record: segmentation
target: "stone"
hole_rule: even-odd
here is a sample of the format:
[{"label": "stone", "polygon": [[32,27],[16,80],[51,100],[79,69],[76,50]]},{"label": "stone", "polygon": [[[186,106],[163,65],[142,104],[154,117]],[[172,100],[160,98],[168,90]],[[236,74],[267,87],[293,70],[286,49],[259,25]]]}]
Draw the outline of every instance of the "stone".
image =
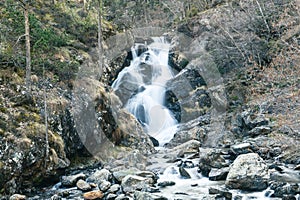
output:
[{"label": "stone", "polygon": [[122,195],[118,195],[118,197],[114,200],[129,200],[129,197],[125,196],[125,194],[120,194]]},{"label": "stone", "polygon": [[120,185],[118,184],[114,184],[109,188],[108,192],[111,193],[117,193],[120,189]]},{"label": "stone", "polygon": [[112,200],[116,199],[117,195],[115,194],[113,194],[111,193],[107,195],[106,199],[108,200]]},{"label": "stone", "polygon": [[62,176],[61,178],[61,182],[62,186],[68,187],[72,187],[76,185],[77,181],[80,179],[85,179],[86,177],[86,175],[82,173],[79,173],[79,174],[68,176]]},{"label": "stone", "polygon": [[149,193],[148,192],[144,192],[136,191],[134,194],[134,199],[137,200],[168,200],[168,198],[158,195]]},{"label": "stone", "polygon": [[52,200],[62,200],[62,197],[57,194],[56,194],[52,196],[51,199]]},{"label": "stone", "polygon": [[99,189],[104,192],[105,192],[110,188],[111,184],[111,182],[104,180],[102,180],[99,184]]},{"label": "stone", "polygon": [[207,148],[199,148],[199,169],[202,175],[208,177],[209,174],[212,168],[216,168],[218,169],[226,167],[230,166],[229,165],[229,164],[222,155],[224,154],[221,149]]},{"label": "stone", "polygon": [[100,169],[102,170],[98,170],[92,174],[92,175],[87,178],[87,179],[88,182],[92,182],[98,184],[102,183],[100,182],[104,180],[106,181],[110,181],[112,178],[112,174],[106,169]]},{"label": "stone", "polygon": [[161,187],[163,187],[172,186],[176,184],[174,181],[162,181],[164,182],[159,182],[157,185]]},{"label": "stone", "polygon": [[266,135],[270,133],[271,133],[272,130],[271,127],[267,126],[258,126],[260,127],[256,127],[249,131],[248,133],[251,137],[255,137],[261,135]]},{"label": "stone", "polygon": [[129,192],[134,192],[136,190],[141,190],[146,188],[150,186],[151,183],[153,183],[153,180],[150,178],[145,178],[140,176],[132,175],[127,175],[127,176],[123,178],[121,184],[122,188],[125,193]]},{"label": "stone", "polygon": [[179,172],[182,177],[186,179],[190,179],[191,177],[189,173],[182,167],[179,167]]},{"label": "stone", "polygon": [[78,180],[76,184],[77,188],[83,191],[86,191],[91,190],[91,185],[85,181],[81,179],[79,180]]},{"label": "stone", "polygon": [[209,180],[213,181],[226,180],[226,178],[229,172],[229,167],[225,167],[227,168],[215,169],[217,168],[212,168],[208,176],[209,178]]},{"label": "stone", "polygon": [[225,198],[225,200],[231,200],[232,198],[232,193],[230,192],[225,188],[220,188],[210,187],[209,190],[209,194],[218,194],[220,196]]},{"label": "stone", "polygon": [[241,143],[239,144],[238,144],[231,146],[231,149],[234,153],[235,154],[237,155],[249,153],[253,153],[253,151],[251,149],[252,145],[249,143]]},{"label": "stone", "polygon": [[103,192],[102,192],[98,190],[99,191],[91,191],[83,194],[83,198],[86,200],[94,200],[103,198],[104,195]]},{"label": "stone", "polygon": [[268,167],[264,161],[258,154],[254,153],[247,153],[249,154],[245,154],[239,155],[230,167],[230,169],[226,179],[225,185],[229,188],[235,189],[239,189],[251,191],[256,191],[263,190],[267,188],[270,177],[268,169]]},{"label": "stone", "polygon": [[270,176],[271,180],[278,181],[276,182],[291,183],[300,183],[300,176],[299,171],[298,171],[282,166],[281,167],[275,166],[273,170],[270,170]]},{"label": "stone", "polygon": [[9,200],[26,200],[26,196],[24,195],[19,194],[15,194],[11,196],[10,196]]},{"label": "stone", "polygon": [[283,198],[285,196],[295,196],[295,195],[300,193],[300,188],[299,184],[295,183],[291,184],[287,183],[274,182],[270,185],[270,189],[273,190],[271,197],[276,197]]}]

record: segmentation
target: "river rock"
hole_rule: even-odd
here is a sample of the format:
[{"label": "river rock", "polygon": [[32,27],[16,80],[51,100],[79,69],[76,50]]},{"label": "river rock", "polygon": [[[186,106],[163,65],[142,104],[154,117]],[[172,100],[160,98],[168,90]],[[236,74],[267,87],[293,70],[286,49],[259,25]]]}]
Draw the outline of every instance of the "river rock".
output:
[{"label": "river rock", "polygon": [[111,182],[105,180],[101,180],[103,181],[100,181],[99,185],[99,189],[104,192],[105,192],[110,188],[111,184]]},{"label": "river rock", "polygon": [[274,191],[271,197],[276,197],[283,198],[284,196],[288,196],[292,195],[295,196],[295,195],[300,193],[300,188],[299,184],[295,183],[291,184],[286,183],[274,182],[270,185],[270,189]]},{"label": "river rock", "polygon": [[108,181],[112,180],[112,174],[106,169],[100,169],[102,170],[98,170],[92,174],[92,175],[87,178],[87,179],[88,182],[92,182],[98,184],[100,184],[102,180]]},{"label": "river rock", "polygon": [[218,188],[214,187],[210,187],[209,190],[209,194],[217,194],[222,197],[223,197],[223,199],[227,200],[231,200],[232,198],[232,193],[227,190],[226,188],[222,188],[220,187]]},{"label": "river rock", "polygon": [[164,182],[159,182],[157,185],[161,187],[172,186],[176,184],[174,181],[162,181]]},{"label": "river rock", "polygon": [[120,185],[118,184],[114,184],[109,188],[108,192],[111,193],[117,193],[120,189]]},{"label": "river rock", "polygon": [[86,175],[82,173],[79,173],[79,174],[68,176],[62,176],[61,178],[61,182],[62,186],[68,187],[72,187],[76,185],[77,181],[80,179],[85,179],[86,177]]},{"label": "river rock", "polygon": [[276,182],[289,183],[300,183],[300,176],[299,171],[294,170],[283,166],[277,167],[279,166],[275,166],[274,169],[270,170],[270,176],[271,180],[278,181]]},{"label": "river rock", "polygon": [[158,195],[149,193],[148,192],[144,192],[136,191],[134,194],[134,199],[137,200],[168,200],[168,198]]},{"label": "river rock", "polygon": [[267,188],[269,179],[270,177],[269,173],[268,168],[263,159],[259,157],[259,155],[255,153],[249,153],[247,154],[239,155],[230,167],[230,168],[225,184],[227,187],[235,189],[250,190],[262,190]]},{"label": "river rock", "polygon": [[128,176],[124,177],[121,183],[122,188],[125,193],[129,192],[130,193],[136,191],[134,190],[139,190],[144,189],[150,186],[153,181],[151,178],[145,178],[140,176],[132,175],[126,175]]},{"label": "river rock", "polygon": [[201,172],[201,174],[207,177],[208,177],[209,174],[212,168],[216,168],[219,169],[230,166],[229,165],[229,162],[223,157],[224,153],[221,149],[207,148],[199,148],[199,169]]},{"label": "river rock", "polygon": [[104,195],[103,192],[102,192],[98,190],[99,191],[94,191],[88,192],[83,194],[84,199],[87,200],[91,200],[102,199]]},{"label": "river rock", "polygon": [[78,180],[76,184],[77,188],[83,191],[87,191],[92,189],[91,188],[90,184],[85,181],[81,179],[79,180]]},{"label": "river rock", "polygon": [[26,196],[24,195],[19,194],[15,194],[11,196],[10,196],[9,200],[26,200]]},{"label": "river rock", "polygon": [[190,179],[191,177],[189,173],[182,167],[179,167],[179,172],[182,177],[186,179]]},{"label": "river rock", "polygon": [[218,169],[214,168],[212,168],[208,176],[209,178],[209,180],[213,181],[226,180],[226,178],[229,172],[229,167],[225,167],[225,168]]},{"label": "river rock", "polygon": [[129,200],[129,197],[125,196],[125,194],[120,194],[120,196],[119,194],[115,200]]},{"label": "river rock", "polygon": [[237,156],[241,154],[253,153],[252,149],[252,145],[249,143],[240,143],[242,144],[238,144],[231,146],[231,148],[232,152]]},{"label": "river rock", "polygon": [[117,196],[118,195],[114,194],[111,193],[107,195],[106,199],[109,200],[113,200],[117,198]]}]

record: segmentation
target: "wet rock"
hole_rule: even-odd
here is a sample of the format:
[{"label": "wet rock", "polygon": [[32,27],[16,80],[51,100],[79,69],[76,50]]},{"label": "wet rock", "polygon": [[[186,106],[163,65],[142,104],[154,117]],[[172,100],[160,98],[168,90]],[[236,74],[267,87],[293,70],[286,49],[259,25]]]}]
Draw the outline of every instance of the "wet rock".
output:
[{"label": "wet rock", "polygon": [[62,186],[68,187],[72,187],[76,185],[77,181],[80,179],[85,179],[86,177],[86,175],[82,173],[78,174],[69,176],[62,176],[61,178],[61,182]]},{"label": "wet rock", "polygon": [[239,155],[230,167],[230,170],[227,177],[225,184],[227,187],[235,189],[250,190],[262,190],[267,188],[269,179],[270,177],[267,165],[265,163],[262,158],[260,158],[258,154],[254,153],[247,153],[249,154],[245,154]]},{"label": "wet rock", "polygon": [[159,145],[159,141],[155,139],[155,138],[150,136],[150,140],[152,141],[154,147],[158,147]]},{"label": "wet rock", "polygon": [[105,192],[110,188],[111,184],[111,182],[105,180],[101,180],[103,181],[100,181],[99,185],[99,189],[104,192]]},{"label": "wet rock", "polygon": [[62,197],[56,194],[52,196],[51,199],[52,200],[62,200]]},{"label": "wet rock", "polygon": [[108,181],[110,181],[112,178],[112,174],[106,169],[100,169],[102,170],[98,170],[92,174],[92,175],[87,178],[88,183],[89,182],[92,182],[98,184],[100,184],[103,180]]},{"label": "wet rock", "polygon": [[83,194],[84,199],[87,200],[91,200],[102,199],[104,195],[103,192],[102,192],[98,190],[99,191],[94,191],[88,192]]},{"label": "wet rock", "polygon": [[120,170],[113,172],[113,174],[114,178],[120,183],[125,176],[130,175],[135,175],[137,171],[138,172],[140,171],[137,169],[132,168],[131,170],[131,168],[129,169]]},{"label": "wet rock", "polygon": [[186,67],[189,62],[185,56],[181,53],[177,51],[173,52],[170,52],[169,54],[169,58],[168,62],[169,66],[173,68],[177,73],[179,72]]},{"label": "wet rock", "polygon": [[175,147],[174,149],[173,147],[173,152],[178,152],[177,155],[178,157],[182,157],[186,154],[197,153],[199,148],[201,144],[201,142],[195,140],[191,140],[189,141],[184,143],[180,145]]},{"label": "wet rock", "polygon": [[174,181],[162,181],[164,182],[159,182],[157,185],[161,187],[163,187],[172,186],[176,184]]},{"label": "wet rock", "polygon": [[120,189],[120,185],[118,184],[114,184],[109,188],[108,192],[111,193],[117,193]]},{"label": "wet rock", "polygon": [[235,154],[236,155],[251,153],[253,153],[252,148],[251,150],[252,146],[250,143],[240,143],[242,144],[238,144],[231,146],[231,149]]},{"label": "wet rock", "polygon": [[134,194],[134,199],[137,200],[168,200],[168,198],[158,195],[149,193],[148,192],[144,192],[136,191]]},{"label": "wet rock", "polygon": [[114,200],[129,200],[129,197],[125,196],[125,194],[120,194],[122,195],[118,195],[118,197]]},{"label": "wet rock", "polygon": [[24,195],[19,194],[15,194],[11,196],[10,196],[9,200],[26,200],[26,196]]},{"label": "wet rock", "polygon": [[299,184],[295,183],[291,184],[286,183],[274,182],[270,185],[270,189],[275,191],[273,193],[271,196],[272,197],[276,197],[283,198],[285,196],[295,196],[295,195],[300,193],[300,188]]},{"label": "wet rock", "polygon": [[219,169],[230,166],[229,165],[229,162],[224,159],[223,154],[224,154],[221,149],[207,148],[199,148],[199,169],[202,175],[208,177],[209,174],[212,168],[216,168]]},{"label": "wet rock", "polygon": [[106,199],[108,200],[112,200],[116,199],[118,195],[110,193],[110,194],[107,195]]},{"label": "wet rock", "polygon": [[189,173],[182,167],[179,167],[179,172],[182,177],[186,179],[190,179],[191,177]]},{"label": "wet rock", "polygon": [[225,200],[231,200],[232,198],[232,193],[227,190],[228,189],[224,188],[219,187],[221,188],[210,187],[209,190],[209,194],[217,194],[221,197],[224,197]]},{"label": "wet rock", "polygon": [[229,167],[225,167],[227,168],[215,169],[217,168],[212,168],[208,176],[209,178],[209,180],[213,181],[226,180],[226,178],[229,172]]},{"label": "wet rock", "polygon": [[300,175],[298,171],[282,166],[281,167],[275,166],[274,169],[270,170],[270,176],[271,180],[278,181],[276,182],[291,183],[300,183]]},{"label": "wet rock", "polygon": [[81,179],[79,180],[78,180],[76,184],[77,188],[83,191],[87,191],[92,189],[91,188],[90,184],[85,181]]},{"label": "wet rock", "polygon": [[121,183],[121,184],[123,191],[127,193],[128,192],[130,193],[135,191],[136,190],[141,190],[146,188],[150,186],[153,181],[151,178],[145,178],[140,176],[132,175],[126,175],[128,176],[124,177]]}]

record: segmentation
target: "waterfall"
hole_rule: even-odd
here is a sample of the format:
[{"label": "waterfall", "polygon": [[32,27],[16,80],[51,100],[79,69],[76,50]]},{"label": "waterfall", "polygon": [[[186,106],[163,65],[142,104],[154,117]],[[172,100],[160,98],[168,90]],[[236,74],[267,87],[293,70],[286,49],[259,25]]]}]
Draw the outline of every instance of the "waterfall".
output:
[{"label": "waterfall", "polygon": [[[165,102],[164,103],[166,88],[166,82],[172,78],[173,76],[172,70],[168,64],[168,59],[170,44],[162,37],[155,37],[157,38],[152,38],[154,42],[147,46],[143,44],[137,44],[131,49],[133,58],[129,67],[124,68],[119,74],[116,80],[113,82],[112,87],[115,90],[121,90],[120,86],[126,81],[138,88],[129,99],[124,107],[137,118],[137,119],[143,126],[145,131],[150,135],[158,140],[161,146],[162,145],[171,140],[177,128],[177,122],[171,112],[164,106]],[[140,52],[142,47],[144,51]]]}]

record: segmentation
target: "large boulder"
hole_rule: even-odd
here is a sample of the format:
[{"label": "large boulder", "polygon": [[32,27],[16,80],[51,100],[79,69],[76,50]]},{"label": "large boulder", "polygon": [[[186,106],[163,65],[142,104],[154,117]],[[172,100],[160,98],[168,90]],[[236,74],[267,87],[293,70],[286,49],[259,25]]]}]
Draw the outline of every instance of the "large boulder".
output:
[{"label": "large boulder", "polygon": [[249,153],[247,154],[243,154],[238,156],[231,166],[225,183],[227,187],[234,189],[239,189],[253,191],[266,189],[268,186],[268,182],[270,178],[268,167],[264,161],[258,154],[254,153]]}]

